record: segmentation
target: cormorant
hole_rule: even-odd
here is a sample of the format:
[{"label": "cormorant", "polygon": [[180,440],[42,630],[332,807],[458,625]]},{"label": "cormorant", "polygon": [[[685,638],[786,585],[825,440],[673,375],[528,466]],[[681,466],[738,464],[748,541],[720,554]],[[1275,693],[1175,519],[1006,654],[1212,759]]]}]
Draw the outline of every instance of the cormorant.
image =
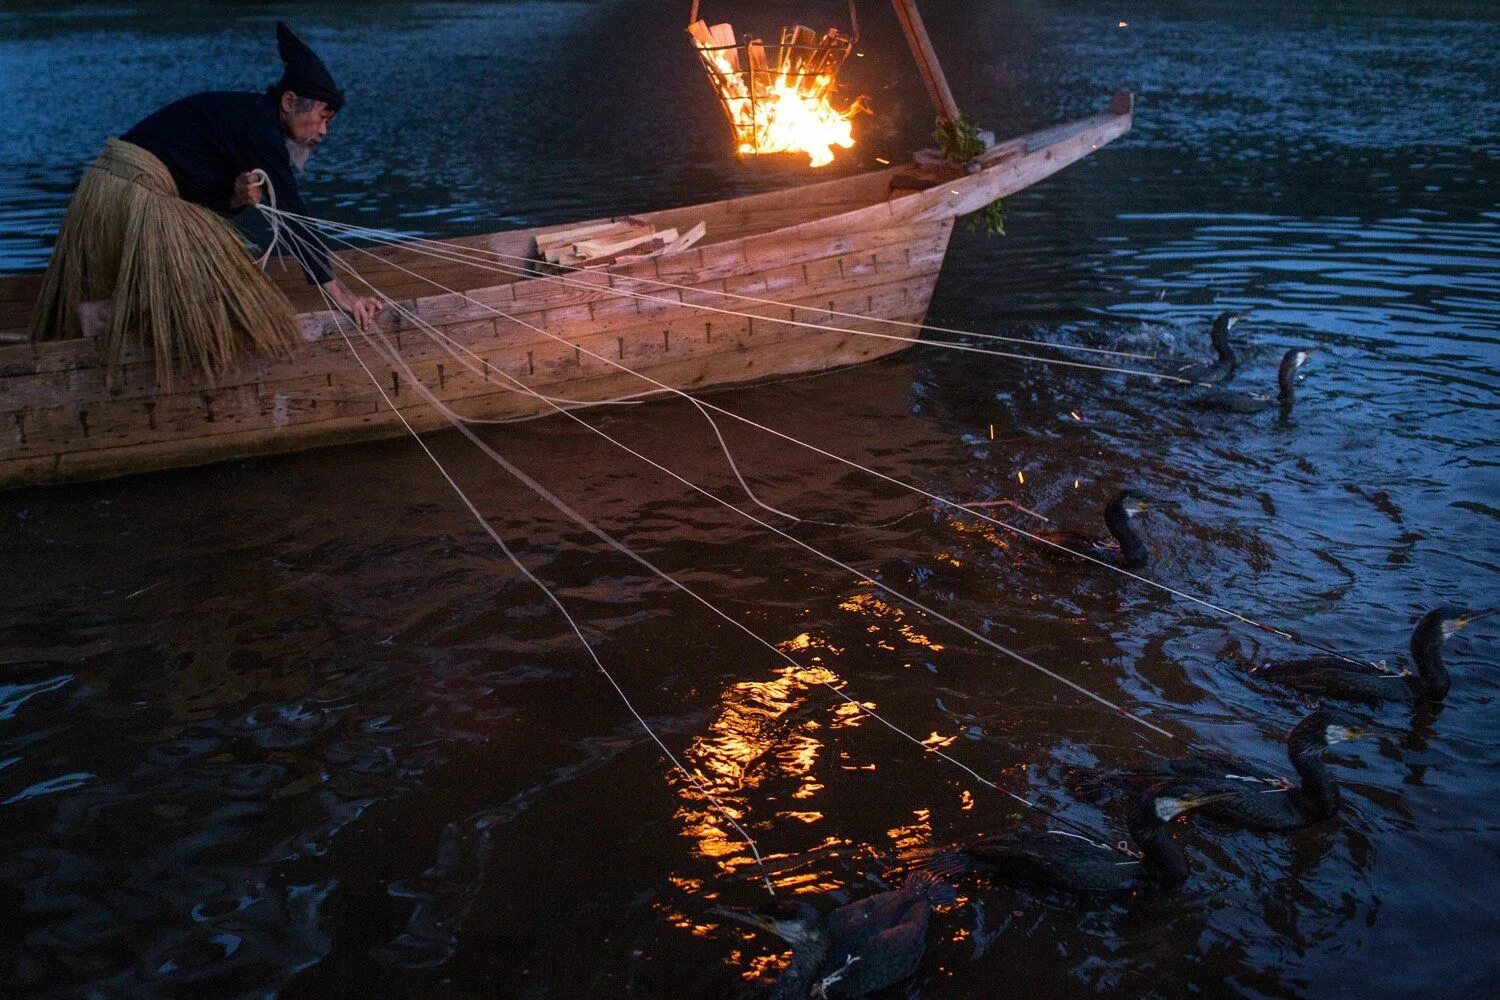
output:
[{"label": "cormorant", "polygon": [[824,917],[806,901],[777,902],[764,909],[713,908],[707,912],[776,934],[793,946],[793,958],[774,983],[773,1000],[804,1000],[808,997],[851,998],[866,996],[912,976],[925,952],[927,926],[934,907],[956,902],[956,890],[927,870],[912,872],[902,889],[883,892],[837,908]]},{"label": "cormorant", "polygon": [[1255,414],[1279,407],[1284,414],[1290,411],[1295,399],[1295,386],[1300,368],[1314,352],[1315,348],[1292,348],[1284,354],[1278,370],[1279,394],[1277,400],[1221,388],[1211,389],[1187,400],[1188,404],[1198,409],[1243,414]]},{"label": "cormorant", "polygon": [[1164,783],[1138,794],[1132,804],[1127,823],[1131,838],[1140,853],[1139,860],[1072,834],[1056,831],[1019,831],[989,837],[932,859],[925,868],[947,876],[976,871],[994,881],[1030,883],[1069,891],[1099,894],[1122,893],[1175,888],[1185,882],[1190,872],[1186,858],[1167,832],[1166,823],[1187,811],[1230,797],[1225,791],[1168,791]]},{"label": "cormorant", "polygon": [[1442,700],[1450,689],[1450,678],[1441,658],[1444,641],[1474,621],[1493,614],[1494,610],[1472,611],[1444,606],[1422,616],[1412,635],[1409,649],[1417,671],[1388,672],[1369,664],[1352,663],[1330,654],[1271,662],[1252,668],[1252,673],[1270,681],[1329,698],[1370,702],[1396,701],[1405,702]]},{"label": "cormorant", "polygon": [[1230,380],[1239,368],[1239,359],[1229,341],[1229,333],[1236,323],[1245,318],[1245,313],[1223,312],[1215,319],[1210,332],[1210,340],[1217,358],[1213,362],[1188,365],[1177,371],[1178,376],[1199,383],[1222,383]]},{"label": "cormorant", "polygon": [[1115,543],[1085,533],[1063,528],[1040,529],[1031,533],[1075,552],[1112,563],[1126,569],[1139,569],[1149,564],[1152,556],[1144,541],[1131,524],[1131,519],[1149,509],[1152,504],[1168,505],[1166,501],[1152,500],[1129,488],[1118,492],[1104,508],[1104,522]]},{"label": "cormorant", "polygon": [[1294,829],[1333,817],[1339,806],[1339,789],[1321,755],[1330,745],[1367,736],[1361,722],[1346,713],[1320,706],[1299,722],[1287,736],[1287,754],[1302,783],[1297,787],[1279,786],[1249,777],[1252,768],[1243,761],[1226,755],[1203,753],[1159,762],[1139,773],[1112,776],[1114,781],[1130,786],[1153,781],[1168,794],[1213,790],[1229,796],[1201,806],[1202,815],[1230,826],[1277,830]]}]

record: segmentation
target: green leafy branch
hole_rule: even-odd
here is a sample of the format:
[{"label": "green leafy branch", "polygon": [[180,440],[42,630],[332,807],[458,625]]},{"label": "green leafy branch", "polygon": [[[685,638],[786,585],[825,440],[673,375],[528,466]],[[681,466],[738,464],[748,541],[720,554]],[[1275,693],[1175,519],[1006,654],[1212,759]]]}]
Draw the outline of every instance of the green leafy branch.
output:
[{"label": "green leafy branch", "polygon": [[934,133],[934,137],[944,158],[952,163],[966,163],[984,151],[986,147],[980,136],[980,131],[975,123],[965,114],[961,114],[956,121],[944,120],[940,121]]},{"label": "green leafy branch", "polygon": [[971,216],[967,226],[969,231],[976,231],[982,227],[985,233],[989,236],[1005,235],[1005,224],[1008,214],[1008,207],[1003,197],[999,198]]}]

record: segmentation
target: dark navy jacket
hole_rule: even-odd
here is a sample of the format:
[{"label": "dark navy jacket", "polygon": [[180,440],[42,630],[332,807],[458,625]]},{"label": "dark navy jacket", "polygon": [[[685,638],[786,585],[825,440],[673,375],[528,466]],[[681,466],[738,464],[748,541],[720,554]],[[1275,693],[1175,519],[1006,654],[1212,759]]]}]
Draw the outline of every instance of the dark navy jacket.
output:
[{"label": "dark navy jacket", "polygon": [[[149,115],[120,138],[148,150],[167,166],[183,199],[227,216],[234,213],[229,204],[237,175],[258,168],[265,172],[274,188],[277,209],[305,215],[281,127],[275,98],[268,93],[208,92],[186,97]],[[301,252],[293,247],[310,281],[322,284],[333,278],[321,243],[309,227],[299,224],[292,227],[297,242],[316,249]]]}]

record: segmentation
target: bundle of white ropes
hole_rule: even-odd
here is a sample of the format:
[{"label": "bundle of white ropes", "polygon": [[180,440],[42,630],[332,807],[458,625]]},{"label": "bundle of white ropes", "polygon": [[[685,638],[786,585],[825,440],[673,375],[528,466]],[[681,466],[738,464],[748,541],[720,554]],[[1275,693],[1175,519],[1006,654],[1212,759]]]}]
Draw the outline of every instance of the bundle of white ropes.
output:
[{"label": "bundle of white ropes", "polygon": [[[704,489],[596,427],[573,412],[578,407],[631,401],[651,392],[682,396],[709,423],[735,476],[751,501],[770,513],[793,520],[798,519],[761,501],[744,479],[713,414],[718,414],[914,493],[937,504],[1104,567],[1238,622],[1359,663],[1318,643],[1088,555],[814,445],[689,394],[469,296],[387,258],[376,257],[364,244],[399,246],[424,257],[487,269],[501,275],[548,281],[577,288],[581,283],[565,275],[537,275],[523,257],[285,213],[274,207],[274,191],[271,204],[259,206],[274,231],[273,243],[285,238],[296,257],[313,252],[283,220],[295,219],[351,250],[465,299],[475,306],[640,379],[646,387],[639,394],[602,404],[549,397],[530,388],[369,284],[342,255],[330,255],[332,262],[471,372],[498,376],[504,384],[539,401],[689,489],[861,581],[869,577],[850,565]],[[506,459],[472,429],[473,421],[454,412],[421,381],[386,335],[359,330],[328,300],[340,335],[381,396],[499,549],[560,611],[594,663],[633,716],[681,774],[745,841],[768,892],[775,893],[757,842],[697,774],[689,770],[648,725],[558,597],[520,561],[394,404],[350,337],[355,333],[373,355],[403,375],[421,397],[489,458],[559,512],[615,550],[690,597],[794,667],[805,668],[795,658],[597,526]],[[1191,747],[1192,742],[883,582],[869,581],[891,597],[955,629],[971,639],[1074,690],[1156,736]],[[1103,849],[1116,849],[1096,839],[1093,832],[984,776],[940,748],[927,743],[851,696],[842,685],[819,679],[821,685],[917,747],[956,766],[978,782],[1081,833]],[[907,341],[931,347],[1188,383],[1173,375],[840,327],[787,319],[787,325]],[[1048,348],[1058,348],[1151,361],[1153,356],[1036,341],[888,320],[891,326]],[[680,301],[616,286],[618,282],[683,291],[687,287],[653,279],[613,276],[607,287],[592,281],[582,285],[590,290],[681,305]],[[695,292],[758,305],[780,305],[768,299],[691,288]],[[754,315],[731,308],[694,304],[694,309],[739,316]],[[871,319],[827,309],[829,318]]]}]

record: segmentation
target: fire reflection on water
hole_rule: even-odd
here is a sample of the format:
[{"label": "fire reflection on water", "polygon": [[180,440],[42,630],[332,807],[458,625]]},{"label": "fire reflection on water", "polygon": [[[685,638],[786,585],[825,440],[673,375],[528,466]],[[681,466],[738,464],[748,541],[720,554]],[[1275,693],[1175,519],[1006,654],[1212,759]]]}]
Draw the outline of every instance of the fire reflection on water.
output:
[{"label": "fire reflection on water", "polygon": [[[684,758],[718,802],[738,822],[745,823],[754,804],[749,793],[769,783],[794,785],[790,798],[809,803],[824,789],[816,777],[816,766],[826,747],[818,734],[827,724],[803,712],[815,690],[825,684],[840,685],[840,678],[821,663],[822,655],[813,653],[810,666],[785,666],[767,680],[737,682],[723,691],[718,712],[706,731],[684,751]],[[755,862],[722,815],[710,806],[696,787],[684,782],[677,787],[685,802],[678,815],[686,835],[695,841],[698,854],[713,861],[731,878]],[[770,874],[778,891],[817,892],[837,887],[820,876],[805,871],[775,870]],[[779,645],[785,653],[807,655],[816,649],[836,656],[841,651],[808,633]],[[779,812],[777,816],[813,826],[824,818],[819,810],[806,808]]]},{"label": "fire reflection on water", "polygon": [[[824,685],[842,688],[844,680],[824,662],[844,653],[826,638],[807,632],[779,644],[781,650],[804,661],[805,665],[782,667],[769,679],[736,682],[724,690],[713,722],[684,751],[685,760],[727,815],[748,828],[765,828],[773,819],[764,813],[753,818],[757,789],[774,790],[775,798],[797,800],[799,808],[778,810],[773,818],[817,827],[826,816],[814,803],[824,788],[818,772],[820,760],[845,771],[874,771],[876,764],[855,758],[842,748],[831,751],[826,733],[863,725],[874,703],[842,701],[830,705],[816,697]],[[684,803],[678,815],[684,834],[695,842],[697,855],[713,862],[728,879],[743,875],[756,863],[741,839],[693,783],[681,782],[677,787]],[[814,859],[834,855],[846,843],[831,835],[818,844],[802,847],[795,856],[765,854],[769,875],[778,892],[819,893],[840,888],[843,884]],[[936,653],[945,648],[917,629],[904,611],[865,591],[848,596],[838,607],[867,621],[870,633],[890,632],[894,641]],[[889,832],[898,855],[931,836],[925,810],[918,810],[918,824]],[[921,743],[933,749],[950,745],[955,737],[934,732]],[[683,917],[684,925],[700,931],[694,921]]]}]

